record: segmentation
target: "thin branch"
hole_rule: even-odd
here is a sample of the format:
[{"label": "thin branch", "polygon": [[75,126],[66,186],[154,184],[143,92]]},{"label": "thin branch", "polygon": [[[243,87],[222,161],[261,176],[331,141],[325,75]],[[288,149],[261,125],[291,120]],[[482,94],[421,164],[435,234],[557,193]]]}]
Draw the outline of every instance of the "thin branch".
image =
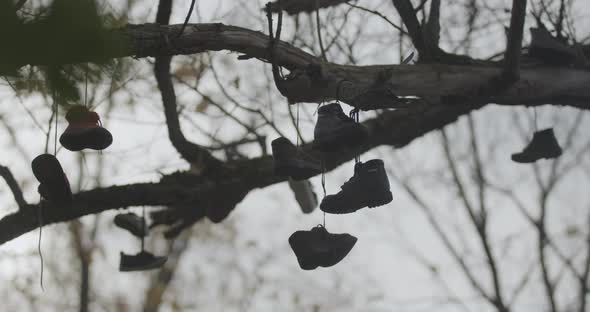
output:
[{"label": "thin branch", "polygon": [[401,27],[392,22],[391,20],[381,13],[375,10],[371,10],[358,5],[347,2],[346,4],[353,8],[355,8],[372,14],[376,15],[381,18],[385,21],[395,29],[406,35],[407,35],[407,32]]},{"label": "thin branch", "polygon": [[22,209],[28,205],[23,196],[22,190],[21,189],[9,168],[4,166],[0,165],[0,174],[5,180],[10,189],[19,208]]},{"label": "thin branch", "polygon": [[[487,219],[483,210],[486,206],[483,202],[485,198],[482,192],[484,180],[483,179],[483,173],[479,172],[478,180],[480,181],[480,201],[481,199],[479,214],[475,209],[469,199],[463,183],[460,178],[455,159],[453,157],[450,150],[450,142],[443,128],[441,134],[444,153],[450,170],[452,174],[454,183],[458,190],[459,195],[477,233],[487,260],[494,289],[494,298],[492,303],[500,311],[507,311],[508,309],[504,302],[502,294],[500,276],[496,259],[493,254],[492,248],[487,235]],[[471,153],[478,153],[477,145],[474,141],[475,134],[473,132],[471,145],[473,149]],[[474,155],[477,163],[479,156]],[[473,127],[473,123],[469,125]]]}]

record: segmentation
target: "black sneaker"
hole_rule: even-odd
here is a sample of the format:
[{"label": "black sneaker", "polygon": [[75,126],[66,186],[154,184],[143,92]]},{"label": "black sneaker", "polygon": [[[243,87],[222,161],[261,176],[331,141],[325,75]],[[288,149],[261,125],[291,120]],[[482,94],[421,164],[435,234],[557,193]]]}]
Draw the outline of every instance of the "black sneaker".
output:
[{"label": "black sneaker", "polygon": [[72,194],[69,182],[59,162],[56,157],[50,154],[43,154],[36,157],[32,162],[31,166],[34,175],[40,183],[38,191],[43,198],[51,202],[59,204],[68,204],[72,202]]},{"label": "black sneaker", "polygon": [[274,174],[278,176],[288,176],[298,181],[306,179],[321,173],[321,164],[310,156],[300,151],[287,139],[283,137],[281,137],[272,141],[271,146],[272,146],[273,160]]},{"label": "black sneaker", "polygon": [[143,237],[147,236],[148,231],[145,223],[145,219],[133,213],[127,213],[123,214],[119,214],[115,216],[114,221],[115,225],[119,227],[128,231],[137,237]]},{"label": "black sneaker", "polygon": [[333,152],[346,147],[356,147],[365,141],[368,137],[368,129],[364,125],[357,123],[343,112],[341,106],[337,103],[332,103],[327,105],[323,106],[318,109],[318,119],[314,131],[314,138],[313,147],[324,152]]},{"label": "black sneaker", "polygon": [[513,161],[520,163],[531,163],[543,158],[547,159],[559,157],[563,152],[556,139],[552,128],[548,128],[540,131],[535,132],[531,141],[522,152],[513,154],[511,157]]},{"label": "black sneaker", "polygon": [[384,167],[383,161],[379,159],[375,159],[364,163],[359,163],[355,165],[354,174],[350,179],[341,186],[341,191],[334,195],[329,195],[324,198],[320,205],[320,209],[326,213],[339,214],[351,213],[365,207],[373,208],[379,206],[384,205],[392,201],[392,194],[390,190],[390,185]]},{"label": "black sneaker", "polygon": [[357,241],[357,238],[347,233],[337,234],[330,233],[322,226],[320,225],[309,231],[297,231],[289,237],[289,243],[297,258],[300,267],[304,270],[313,270],[319,266],[324,267],[329,267],[334,265],[341,261],[350,251]]},{"label": "black sneaker", "polygon": [[154,269],[162,267],[167,260],[167,256],[155,256],[148,252],[143,251],[135,255],[127,255],[122,252],[120,254],[120,265],[119,269],[121,272],[140,271]]}]

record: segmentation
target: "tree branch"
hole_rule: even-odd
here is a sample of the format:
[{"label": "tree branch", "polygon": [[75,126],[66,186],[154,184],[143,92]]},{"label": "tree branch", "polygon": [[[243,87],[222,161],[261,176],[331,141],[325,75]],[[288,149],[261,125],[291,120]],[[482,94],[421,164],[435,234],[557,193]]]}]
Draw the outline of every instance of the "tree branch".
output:
[{"label": "tree branch", "polygon": [[28,205],[23,196],[22,190],[21,189],[8,167],[2,166],[0,164],[0,174],[5,180],[10,189],[19,208],[22,209]]},{"label": "tree branch", "polygon": [[[234,161],[216,170],[209,171],[197,176],[192,174],[179,172],[163,176],[158,183],[139,183],[127,185],[99,188],[74,194],[71,207],[52,206],[44,210],[52,213],[43,216],[44,225],[70,221],[87,215],[96,214],[109,210],[125,208],[133,206],[154,206],[183,207],[176,209],[167,209],[157,218],[153,218],[156,224],[172,225],[171,233],[176,233],[201,219],[205,210],[227,210],[228,214],[237,203],[241,201],[249,191],[285,181],[284,177],[273,176],[272,156],[263,156],[257,158]],[[364,122],[370,133],[368,141],[360,147],[362,153],[381,145],[390,145],[400,148],[425,134],[455,121],[460,116],[482,106],[464,105],[449,106],[438,105],[430,107],[399,110],[383,113],[379,117]],[[37,228],[38,224],[36,205],[28,205],[23,209],[0,219],[0,244],[4,243]],[[339,153],[326,157],[326,170],[332,170],[342,164],[353,159],[357,150],[345,150]],[[302,146],[303,151],[319,159],[320,155],[312,149],[313,142]]]},{"label": "tree branch", "polygon": [[[278,65],[288,69],[305,71],[311,64],[318,66],[321,76],[316,87],[312,91],[299,94],[290,102],[312,102],[317,103],[336,98],[338,84],[343,80],[347,81],[340,92],[340,100],[353,106],[363,106],[363,99],[369,91],[375,91],[371,99],[372,105],[362,108],[367,109],[399,107],[400,103],[393,95],[432,98],[465,96],[478,97],[478,100],[509,105],[518,105],[567,104],[582,108],[590,107],[590,71],[565,67],[534,66],[520,69],[521,79],[506,89],[490,94],[482,95],[482,86],[487,86],[492,79],[501,75],[502,70],[489,61],[478,64],[457,65],[429,64],[408,66],[400,65],[350,66],[330,63],[322,63],[320,59],[279,40],[275,47],[275,59]],[[207,51],[229,50],[245,54],[238,59],[257,58],[267,62],[270,58],[268,44],[268,36],[262,33],[238,27],[219,24],[189,24],[183,34],[177,38],[173,36],[179,32],[182,25],[159,26],[155,24],[131,25],[111,32],[112,38],[127,38],[128,47],[107,57],[119,57],[130,56],[141,57],[201,53]],[[77,60],[66,60],[70,62],[88,62],[90,57],[81,55]],[[36,66],[48,60],[32,59],[29,63]]]},{"label": "tree branch", "polygon": [[[187,140],[181,130],[178,116],[175,91],[174,87],[170,74],[170,65],[172,57],[165,55],[158,55],[155,60],[154,71],[158,87],[160,91],[166,119],[169,137],[172,144],[184,159],[200,169],[206,169],[220,165],[222,162],[215,158],[203,147],[193,143]],[[161,0],[159,3],[156,21],[160,25],[168,23],[171,14],[172,0]],[[181,27],[181,32],[184,28],[185,27]]]},{"label": "tree branch", "polygon": [[508,80],[508,83],[512,83],[519,80],[520,62],[523,33],[524,24],[526,13],[526,0],[513,0],[511,19],[507,47],[505,54],[504,67],[504,72],[503,74],[504,78]]},{"label": "tree branch", "polygon": [[419,53],[419,59],[422,61],[432,61],[434,57],[434,52],[431,45],[424,36],[421,26],[415,13],[415,10],[409,0],[392,0],[393,4],[397,10],[403,22],[406,27],[414,45]]}]

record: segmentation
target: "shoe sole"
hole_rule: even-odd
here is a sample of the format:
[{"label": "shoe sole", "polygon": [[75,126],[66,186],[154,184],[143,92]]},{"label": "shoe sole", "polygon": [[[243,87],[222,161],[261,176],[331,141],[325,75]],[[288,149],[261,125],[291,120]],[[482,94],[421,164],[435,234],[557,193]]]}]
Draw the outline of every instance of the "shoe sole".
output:
[{"label": "shoe sole", "polygon": [[319,150],[323,152],[331,152],[339,149],[343,147],[356,147],[364,142],[368,137],[368,132],[364,126],[361,125],[357,126],[351,126],[343,130],[324,137],[317,138],[313,141],[312,146],[314,149]]},{"label": "shoe sole", "polygon": [[393,198],[391,191],[385,191],[387,192],[382,192],[376,195],[374,194],[370,195],[368,200],[363,201],[360,207],[344,207],[348,209],[339,209],[331,211],[326,209],[325,205],[321,205],[325,202],[320,203],[320,210],[327,213],[332,214],[344,214],[353,213],[361,209],[366,207],[370,208],[374,208],[385,205],[391,202]]},{"label": "shoe sole", "polygon": [[513,161],[519,163],[533,163],[541,159],[551,159],[556,158],[562,155],[562,151],[560,151],[555,153],[543,156],[531,158],[521,157],[516,154],[511,155],[512,162]]},{"label": "shoe sole", "polygon": [[168,258],[166,257],[162,257],[162,258],[148,265],[141,266],[135,267],[124,268],[120,266],[119,269],[120,272],[124,272],[143,271],[150,270],[160,268],[164,265]]},{"label": "shoe sole", "polygon": [[[61,135],[59,140],[61,145],[65,148],[71,151],[80,151],[86,148],[97,150],[104,150],[112,144],[113,140],[111,133],[107,129],[100,127],[89,129],[72,130],[69,132],[65,132]],[[102,138],[102,140],[95,140],[96,136]]]}]

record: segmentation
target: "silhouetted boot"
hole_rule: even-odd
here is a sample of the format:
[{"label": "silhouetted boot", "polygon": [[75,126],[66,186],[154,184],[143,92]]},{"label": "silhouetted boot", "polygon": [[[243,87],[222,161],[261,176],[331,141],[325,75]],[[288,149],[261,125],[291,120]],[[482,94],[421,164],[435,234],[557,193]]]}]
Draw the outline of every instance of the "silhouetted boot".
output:
[{"label": "silhouetted boot", "polygon": [[274,174],[278,176],[288,176],[298,181],[306,179],[321,173],[321,166],[319,162],[308,155],[299,151],[288,139],[281,137],[272,141],[271,146],[272,146],[273,160]]},{"label": "silhouetted boot", "polygon": [[79,151],[86,148],[97,150],[103,150],[112,144],[113,139],[111,133],[100,125],[100,118],[96,112],[90,112],[85,106],[77,105],[70,109],[66,115],[66,120],[70,123],[60,138],[60,143],[67,149],[71,151]]},{"label": "silhouetted boot", "polygon": [[319,266],[324,267],[329,267],[334,265],[341,261],[350,251],[356,243],[357,238],[347,233],[337,234],[329,233],[323,226],[319,225],[308,231],[297,231],[289,237],[289,243],[296,256],[301,269],[306,270],[313,270]]},{"label": "silhouetted boot", "polygon": [[547,159],[559,157],[563,152],[556,139],[552,128],[547,129],[535,132],[531,142],[526,146],[522,152],[513,154],[511,157],[513,161],[520,163],[531,163],[543,158]]},{"label": "silhouetted boot", "polygon": [[318,108],[318,119],[314,131],[314,138],[313,147],[324,152],[334,152],[344,147],[352,148],[357,146],[364,142],[368,137],[368,130],[364,125],[357,123],[343,112],[341,106],[337,103],[332,103]]},{"label": "silhouetted boot", "polygon": [[341,191],[334,195],[329,195],[324,198],[320,205],[320,209],[326,213],[339,214],[351,213],[365,207],[373,208],[379,206],[384,205],[392,201],[392,195],[387,175],[385,171],[383,161],[379,159],[375,159],[364,163],[356,163],[353,177],[351,178],[341,186]]},{"label": "silhouetted boot", "polygon": [[548,30],[544,28],[531,28],[531,42],[528,53],[531,56],[543,60],[546,64],[565,65],[573,63],[576,60],[577,56],[575,49],[567,45],[567,42],[563,42],[552,36]]},{"label": "silhouetted boot", "polygon": [[59,162],[56,157],[50,154],[43,154],[36,157],[32,162],[31,166],[34,175],[40,183],[38,191],[43,198],[49,201],[59,204],[67,204],[72,202],[72,194],[69,182]]},{"label": "silhouetted boot", "polygon": [[147,236],[148,231],[145,223],[145,219],[133,213],[127,213],[123,214],[119,214],[115,216],[114,221],[115,225],[130,232],[132,234],[137,237],[143,237]]},{"label": "silhouetted boot", "polygon": [[167,256],[155,256],[147,251],[142,251],[136,255],[127,255],[122,252],[120,254],[120,265],[119,270],[122,272],[136,271],[140,271],[154,269],[162,267],[167,260]]}]

